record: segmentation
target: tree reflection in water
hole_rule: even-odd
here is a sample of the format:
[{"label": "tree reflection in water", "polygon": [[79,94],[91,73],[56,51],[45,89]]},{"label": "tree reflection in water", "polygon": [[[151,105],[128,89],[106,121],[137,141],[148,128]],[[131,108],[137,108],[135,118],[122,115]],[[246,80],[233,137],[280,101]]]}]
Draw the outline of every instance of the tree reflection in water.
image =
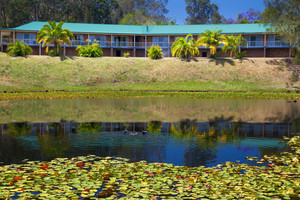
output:
[{"label": "tree reflection in water", "polygon": [[[288,135],[289,131],[292,127],[290,123],[282,124],[269,124],[259,123],[255,124],[239,121],[234,123],[231,117],[218,116],[213,118],[208,122],[197,122],[196,120],[186,119],[179,122],[168,122],[152,121],[148,123],[142,122],[133,123],[117,122],[89,122],[85,123],[67,122],[63,121],[56,123],[22,123],[0,124],[0,162],[11,163],[16,163],[26,158],[33,160],[48,160],[57,157],[72,157],[80,155],[87,155],[92,154],[104,156],[119,156],[127,158],[133,161],[146,160],[150,162],[162,162],[174,159],[180,165],[194,166],[205,165],[217,162],[217,153],[222,146],[228,146],[238,152],[240,147],[246,149],[249,144],[244,141],[249,139],[252,149],[257,149],[256,143],[251,141],[250,136],[265,138],[268,142],[267,136],[276,139],[267,143],[258,149],[263,154],[270,152],[278,153],[282,150],[276,145],[278,136]],[[121,132],[126,128],[130,131],[136,131],[140,133],[146,129],[150,133],[145,135],[140,134],[136,136],[125,135]]]},{"label": "tree reflection in water", "polygon": [[91,122],[89,123],[78,123],[78,125],[77,132],[80,133],[94,133],[101,132],[102,130],[102,122]]},{"label": "tree reflection in water", "polygon": [[17,137],[21,136],[25,136],[29,134],[30,134],[30,133],[32,129],[32,127],[29,123],[25,122],[21,122],[23,123],[11,123],[7,124],[8,130],[9,135]]},{"label": "tree reflection in water", "polygon": [[65,130],[65,123],[62,119],[60,123],[51,123],[47,125],[46,126],[46,132],[41,131],[38,135],[37,133],[37,138],[40,149],[43,154],[49,158],[47,159],[52,159],[56,157],[65,157],[66,155],[66,151],[68,151],[71,147],[70,143],[71,143],[70,139],[66,133]]},{"label": "tree reflection in water", "polygon": [[151,133],[160,133],[161,131],[162,126],[162,122],[160,121],[152,121],[148,123],[147,126],[147,131]]}]

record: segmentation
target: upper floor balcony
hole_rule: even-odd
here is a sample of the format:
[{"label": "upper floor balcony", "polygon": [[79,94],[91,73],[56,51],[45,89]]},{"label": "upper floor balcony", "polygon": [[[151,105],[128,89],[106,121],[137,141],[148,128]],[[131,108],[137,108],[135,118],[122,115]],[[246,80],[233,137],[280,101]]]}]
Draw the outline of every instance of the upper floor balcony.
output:
[{"label": "upper floor balcony", "polygon": [[[102,48],[131,48],[142,49],[149,48],[153,45],[155,46],[159,45],[162,49],[170,49],[173,43],[171,42],[139,42],[117,41],[97,41],[91,42],[80,40],[71,40],[71,47],[84,46],[90,44],[95,43],[99,44]],[[248,41],[248,48],[265,48],[263,47],[272,48],[289,48],[290,46],[289,44],[279,41],[267,41],[265,46],[263,41]],[[36,39],[25,39],[23,40],[27,45],[32,46],[38,46],[41,44],[38,44]],[[6,45],[10,43],[12,43],[15,41],[10,37],[2,37],[1,40],[1,45]],[[64,43],[62,47],[68,47],[68,45]],[[247,48],[247,45],[245,45],[241,48]],[[198,47],[201,48],[205,48],[203,47]]]}]

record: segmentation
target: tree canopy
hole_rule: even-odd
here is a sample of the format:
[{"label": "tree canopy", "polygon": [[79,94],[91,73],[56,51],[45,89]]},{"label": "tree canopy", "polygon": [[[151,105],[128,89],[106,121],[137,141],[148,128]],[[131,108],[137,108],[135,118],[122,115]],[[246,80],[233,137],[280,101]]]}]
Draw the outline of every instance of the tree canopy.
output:
[{"label": "tree canopy", "polygon": [[217,5],[210,2],[210,0],[185,0],[186,4],[186,9],[188,16],[186,19],[187,24],[207,24],[211,23],[212,24],[216,24],[221,23],[221,16],[219,13],[219,9]]},{"label": "tree canopy", "polygon": [[165,15],[169,12],[166,8],[167,0],[92,0],[0,0],[0,27],[8,28],[17,26],[34,21],[62,21],[66,22],[89,23],[117,24],[125,18],[125,23],[128,19],[128,14],[134,15],[139,20],[135,21],[139,24],[159,24],[163,23],[166,24],[170,21]]},{"label": "tree canopy", "polygon": [[264,1],[266,8],[264,12],[262,13],[263,21],[266,24],[270,24],[272,28],[271,29],[277,33],[283,36],[288,41],[286,42],[290,42],[294,45],[298,45],[299,48],[300,44],[300,40],[299,38],[300,28],[300,0],[264,0]]}]

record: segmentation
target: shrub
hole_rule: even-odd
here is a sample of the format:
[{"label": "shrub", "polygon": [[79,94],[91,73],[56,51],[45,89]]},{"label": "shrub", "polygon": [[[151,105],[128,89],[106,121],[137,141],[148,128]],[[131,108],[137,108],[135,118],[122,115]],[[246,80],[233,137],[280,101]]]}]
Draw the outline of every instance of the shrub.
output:
[{"label": "shrub", "polygon": [[27,44],[22,41],[16,40],[16,42],[15,43],[11,43],[8,45],[7,52],[8,50],[7,55],[12,56],[21,56],[25,57],[33,53],[31,52],[33,51],[31,47],[27,46]]},{"label": "shrub", "polygon": [[161,46],[154,46],[152,45],[150,49],[147,49],[148,53],[148,57],[152,59],[161,59],[163,55],[162,50],[160,47]]},{"label": "shrub", "polygon": [[129,58],[130,54],[131,53],[127,52],[122,55],[126,58]]},{"label": "shrub", "polygon": [[241,52],[237,52],[235,56],[234,57],[234,58],[239,59],[241,59],[247,56],[245,51]]},{"label": "shrub", "polygon": [[78,56],[83,57],[101,57],[103,56],[103,52],[102,49],[99,44],[93,43],[93,44],[85,46],[79,46],[75,49],[79,52],[78,55]]},{"label": "shrub", "polygon": [[52,50],[49,52],[48,53],[51,57],[55,57],[60,55],[60,53],[54,50]]}]

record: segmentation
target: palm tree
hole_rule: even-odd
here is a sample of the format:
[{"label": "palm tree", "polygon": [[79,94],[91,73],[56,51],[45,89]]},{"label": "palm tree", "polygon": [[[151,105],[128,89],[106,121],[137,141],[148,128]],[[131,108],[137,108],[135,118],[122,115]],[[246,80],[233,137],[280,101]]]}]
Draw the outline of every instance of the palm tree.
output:
[{"label": "palm tree", "polygon": [[225,36],[227,43],[227,45],[223,46],[222,49],[224,52],[227,52],[227,50],[231,50],[230,55],[230,57],[232,57],[234,53],[235,54],[237,53],[241,46],[247,45],[248,48],[248,43],[246,39],[240,34],[241,35],[235,35],[237,36],[232,35],[228,36]]},{"label": "palm tree", "polygon": [[26,57],[28,55],[32,54],[32,50],[33,51],[31,47],[27,46],[27,44],[22,41],[16,40],[16,42],[15,43],[11,43],[9,44],[7,49],[8,53],[6,53],[10,56],[21,56]]},{"label": "palm tree", "polygon": [[47,46],[46,51],[47,53],[49,49],[49,47],[52,43],[54,46],[54,53],[55,51],[56,55],[60,55],[61,51],[61,47],[62,43],[67,43],[70,47],[71,43],[70,38],[73,39],[74,39],[74,35],[72,33],[69,29],[62,29],[62,27],[64,24],[64,22],[59,22],[57,25],[55,21],[51,22],[52,21],[48,21],[48,24],[43,26],[43,27],[38,33],[37,39],[39,44],[40,43],[43,42],[43,47]]},{"label": "palm tree", "polygon": [[207,30],[203,33],[199,35],[199,39],[197,41],[197,46],[204,46],[205,48],[208,47],[210,48],[210,51],[211,55],[215,55],[218,46],[219,47],[223,44],[227,45],[227,43],[226,39],[224,35],[221,35],[222,30],[218,30],[216,29],[213,31]]},{"label": "palm tree", "polygon": [[186,38],[181,37],[177,38],[175,42],[173,43],[171,51],[172,55],[173,56],[177,56],[181,58],[189,58],[190,56],[194,57],[199,54],[199,49],[197,48],[195,40],[191,37],[194,37],[190,34],[185,37]]}]

